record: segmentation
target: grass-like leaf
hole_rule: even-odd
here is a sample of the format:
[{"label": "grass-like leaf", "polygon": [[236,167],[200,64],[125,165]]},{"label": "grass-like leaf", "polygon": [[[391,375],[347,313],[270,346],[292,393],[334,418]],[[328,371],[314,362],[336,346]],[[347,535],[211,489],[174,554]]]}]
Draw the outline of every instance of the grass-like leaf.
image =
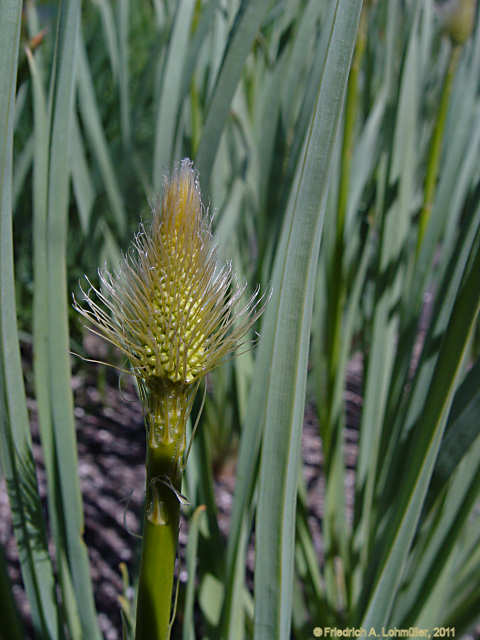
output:
[{"label": "grass-like leaf", "polygon": [[451,404],[456,381],[470,335],[480,307],[480,250],[477,236],[477,246],[473,248],[470,262],[467,266],[462,285],[455,302],[429,389],[418,422],[419,428],[411,444],[410,464],[398,492],[398,497],[383,540],[383,551],[374,588],[360,623],[366,627],[383,625],[388,620],[395,595],[399,585],[419,518],[437,455],[445,425],[447,414]]},{"label": "grass-like leaf", "polygon": [[270,376],[265,387],[265,428],[261,459],[257,529],[255,587],[255,640],[289,637],[292,607],[295,505],[300,454],[300,438],[303,422],[307,361],[315,279],[331,158],[347,80],[361,5],[340,1],[336,3],[335,17],[316,105],[291,199],[284,229],[283,252],[277,256],[276,276],[274,280],[274,302],[268,312],[272,319],[273,339],[270,365],[271,371],[283,374]]},{"label": "grass-like leaf", "polygon": [[[76,2],[62,2],[59,14],[56,49],[57,54],[53,77],[50,145],[49,160],[47,214],[48,355],[49,368],[48,376],[53,432],[54,447],[58,472],[56,490],[61,501],[60,511],[63,515],[64,547],[73,585],[84,636],[94,639],[100,636],[95,613],[86,548],[82,539],[83,529],[83,511],[77,474],[71,472],[78,467],[70,374],[68,318],[68,300],[66,276],[66,256],[67,218],[69,195],[69,146],[72,134],[75,76],[76,45],[79,31],[80,8]],[[68,587],[70,577],[67,573],[64,580],[64,588]]]},{"label": "grass-like leaf", "polygon": [[229,113],[231,103],[242,72],[245,60],[251,48],[253,42],[271,4],[270,0],[242,0],[228,39],[221,66],[209,107],[196,159],[196,164],[205,187],[207,188],[220,139]]},{"label": "grass-like leaf", "polygon": [[0,446],[1,462],[6,478],[14,520],[15,531],[21,554],[22,573],[32,609],[33,624],[37,632],[47,639],[58,639],[59,632],[52,570],[46,544],[40,504],[33,461],[25,395],[20,358],[17,327],[13,262],[12,213],[12,167],[14,112],[21,16],[21,3],[14,0],[8,0],[0,5],[0,209],[0,421]]}]

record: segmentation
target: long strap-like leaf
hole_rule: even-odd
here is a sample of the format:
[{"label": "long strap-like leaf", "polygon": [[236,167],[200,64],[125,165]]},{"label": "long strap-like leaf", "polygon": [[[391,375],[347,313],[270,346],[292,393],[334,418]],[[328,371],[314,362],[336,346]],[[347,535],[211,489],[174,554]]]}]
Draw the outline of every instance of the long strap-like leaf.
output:
[{"label": "long strap-like leaf", "polygon": [[59,568],[63,576],[64,597],[73,623],[78,611],[83,637],[95,639],[100,637],[94,605],[87,553],[83,538],[83,512],[77,470],[77,453],[70,374],[68,315],[68,301],[66,263],[69,193],[69,158],[73,113],[75,81],[76,51],[80,17],[80,4],[75,0],[65,0],[61,5],[59,14],[54,72],[52,77],[49,149],[46,242],[47,264],[48,352],[48,385],[53,429],[51,439],[55,451],[57,511],[61,520],[61,529],[64,536]]},{"label": "long strap-like leaf", "polygon": [[273,304],[267,313],[273,318],[273,341],[271,357],[271,371],[275,372],[265,385],[266,403],[264,439],[261,459],[255,570],[255,640],[286,639],[290,637],[293,583],[296,497],[305,396],[305,390],[314,287],[331,159],[362,3],[337,0],[336,11],[314,115],[297,175],[284,230],[284,252],[278,256]]},{"label": "long strap-like leaf", "polygon": [[4,0],[0,5],[0,244],[0,457],[6,479],[23,577],[32,610],[33,623],[38,634],[47,639],[58,638],[58,626],[53,576],[47,546],[35,473],[18,342],[13,259],[12,218],[12,167],[14,112],[21,17],[21,2],[16,0]]},{"label": "long strap-like leaf", "polygon": [[439,448],[465,350],[480,307],[480,248],[477,237],[465,275],[454,305],[422,412],[416,424],[416,429],[403,481],[399,487],[397,501],[384,536],[384,552],[380,563],[374,588],[362,619],[362,625],[368,627],[386,624],[405,566]]}]

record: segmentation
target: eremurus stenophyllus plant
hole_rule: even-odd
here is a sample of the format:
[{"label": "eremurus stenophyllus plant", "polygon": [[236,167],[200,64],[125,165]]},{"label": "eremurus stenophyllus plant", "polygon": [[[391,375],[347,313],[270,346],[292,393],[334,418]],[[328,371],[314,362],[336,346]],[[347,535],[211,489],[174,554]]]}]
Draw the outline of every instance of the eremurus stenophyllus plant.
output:
[{"label": "eremurus stenophyllus plant", "polygon": [[230,263],[219,265],[207,214],[202,204],[197,177],[190,160],[183,160],[165,182],[163,200],[153,210],[153,220],[149,229],[141,228],[115,275],[100,273],[101,289],[91,287],[83,296],[85,307],[75,301],[75,307],[89,322],[90,329],[116,346],[127,357],[136,380],[146,416],[146,493],[142,555],[138,591],[136,640],[155,637],[162,640],[169,636],[171,603],[178,533],[180,504],[185,500],[180,492],[182,472],[186,459],[186,426],[196,392],[202,379],[229,353],[236,349],[263,309],[263,300],[258,290],[242,305],[246,285],[237,286]]},{"label": "eremurus stenophyllus plant", "polygon": [[[33,614],[16,636],[99,640],[121,630],[117,608],[105,602],[105,577],[112,597],[119,560],[137,576],[139,572],[130,550],[111,543],[112,525],[123,540],[130,509],[117,509],[122,493],[134,459],[117,457],[113,473],[105,476],[101,449],[81,411],[104,413],[97,403],[84,404],[92,373],[69,353],[81,350],[79,320],[69,314],[68,297],[82,273],[92,274],[100,264],[117,264],[126,229],[137,227],[139,209],[162,185],[158,168],[173,166],[174,158],[191,157],[216,209],[218,255],[232,257],[241,281],[275,283],[256,351],[230,357],[210,375],[203,419],[188,457],[189,431],[180,471],[188,458],[182,490],[192,505],[172,639],[283,640],[311,638],[313,628],[379,624],[391,629],[454,627],[457,639],[478,625],[480,560],[479,494],[480,488],[480,364],[476,308],[479,298],[478,268],[480,113],[480,35],[477,0],[386,2],[342,0],[213,0],[209,2],[76,2],[43,3],[0,0],[0,452],[26,594]],[[123,638],[133,640],[135,604],[124,565],[122,594]],[[160,472],[151,489],[183,499],[171,478]],[[0,542],[12,561],[5,504],[0,498]],[[130,432],[127,426],[105,450],[111,462]],[[93,465],[77,464],[77,437],[81,464],[87,442],[95,445]],[[5,606],[10,587],[0,582],[0,619],[7,630]],[[163,417],[173,429],[176,405],[169,397]],[[235,478],[235,491],[229,511],[223,481]],[[323,462],[316,455],[316,416],[319,420]],[[106,390],[105,367],[98,370],[97,391]],[[252,545],[255,549],[255,589],[251,591]],[[45,473],[38,458],[37,415]],[[323,228],[320,196],[328,191]],[[144,412],[149,429],[156,408]],[[106,504],[101,487],[112,489]],[[110,408],[121,399],[109,396]],[[15,578],[14,596],[22,593]],[[85,491],[85,518],[80,489]]]}]

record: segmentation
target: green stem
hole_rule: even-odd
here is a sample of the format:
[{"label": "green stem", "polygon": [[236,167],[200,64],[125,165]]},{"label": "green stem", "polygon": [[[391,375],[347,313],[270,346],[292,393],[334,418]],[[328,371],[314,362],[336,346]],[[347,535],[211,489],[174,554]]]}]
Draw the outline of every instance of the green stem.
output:
[{"label": "green stem", "polygon": [[172,445],[148,447],[147,460],[147,492],[144,516],[143,543],[138,592],[135,640],[166,640],[169,636],[172,594],[178,536],[180,504],[173,490],[168,484],[168,479],[178,491],[180,483],[180,474],[172,452]]},{"label": "green stem", "polygon": [[431,143],[425,182],[424,200],[419,220],[419,226],[416,251],[416,259],[418,260],[425,233],[429,220],[433,204],[436,185],[443,138],[453,80],[458,63],[461,51],[461,46],[456,46],[451,48],[449,62],[443,85],[441,99]]},{"label": "green stem", "polygon": [[135,640],[168,640],[170,634],[171,608],[179,527],[180,505],[179,499],[181,486],[182,460],[185,444],[185,432],[187,399],[182,392],[177,393],[172,386],[152,398],[154,404],[147,441],[146,474],[146,492],[142,552],[138,591]]}]

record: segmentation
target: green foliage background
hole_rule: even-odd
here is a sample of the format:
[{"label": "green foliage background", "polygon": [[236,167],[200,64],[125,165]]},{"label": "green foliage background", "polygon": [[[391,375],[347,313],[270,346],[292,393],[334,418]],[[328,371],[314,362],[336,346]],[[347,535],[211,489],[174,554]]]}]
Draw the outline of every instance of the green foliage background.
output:
[{"label": "green foliage background", "polygon": [[[213,211],[219,250],[248,282],[273,291],[255,350],[232,358],[214,376],[185,480],[185,491],[192,503],[187,562],[189,578],[182,608],[181,638],[311,638],[314,626],[454,626],[458,636],[478,624],[480,607],[480,394],[478,315],[480,296],[480,96],[480,32],[477,21],[467,42],[453,45],[444,29],[455,1],[437,6],[433,0],[365,3],[355,0],[108,0],[35,3],[3,0],[0,6],[0,356],[1,467],[6,479],[25,585],[38,638],[100,638],[85,548],[80,490],[74,470],[77,460],[70,376],[70,348],[80,349],[81,330],[70,309],[70,295],[84,272],[93,279],[99,266],[113,267],[149,208],[172,164],[186,155],[195,161],[203,192]],[[311,534],[300,460],[300,441],[306,395],[316,404],[324,458],[323,558],[317,558]],[[33,342],[35,389],[48,484],[49,528],[54,539],[57,571],[53,574],[37,487],[19,352],[18,335]],[[353,521],[345,511],[344,394],[348,364],[354,354],[363,360],[364,374]],[[239,454],[229,541],[221,539],[213,495],[212,467],[233,449]],[[11,621],[11,638],[21,637],[3,567],[0,580],[2,613]],[[255,591],[246,589],[244,558],[255,525]],[[123,601],[124,638],[131,634],[133,608]]]}]

